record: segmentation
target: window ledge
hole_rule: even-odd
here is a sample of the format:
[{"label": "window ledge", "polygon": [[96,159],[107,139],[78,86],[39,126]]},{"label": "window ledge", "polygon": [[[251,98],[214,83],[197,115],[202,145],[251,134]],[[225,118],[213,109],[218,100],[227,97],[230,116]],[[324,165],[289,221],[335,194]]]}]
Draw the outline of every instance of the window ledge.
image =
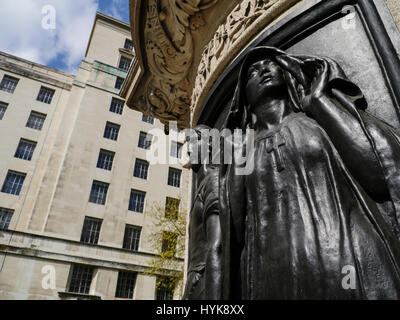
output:
[{"label": "window ledge", "polygon": [[58,292],[59,297],[63,300],[102,300],[100,296],[84,294],[67,292]]}]

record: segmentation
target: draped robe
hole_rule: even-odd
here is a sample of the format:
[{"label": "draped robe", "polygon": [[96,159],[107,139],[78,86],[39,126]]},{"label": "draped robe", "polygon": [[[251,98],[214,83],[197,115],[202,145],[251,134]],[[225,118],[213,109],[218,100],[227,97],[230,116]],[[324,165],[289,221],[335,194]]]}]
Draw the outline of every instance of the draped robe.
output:
[{"label": "draped robe", "polygon": [[[257,135],[254,151],[255,167],[253,173],[245,178],[246,217],[245,234],[245,246],[242,254],[241,269],[244,299],[317,299],[321,298],[338,299],[399,299],[400,281],[396,258],[388,241],[396,242],[378,209],[348,172],[333,144],[325,132],[316,122],[302,113],[292,114],[273,132]],[[354,277],[355,287],[347,288],[345,276],[349,275]]]},{"label": "draped robe", "polygon": [[[307,85],[307,74],[313,66],[321,65],[330,76],[325,92],[332,101],[331,106],[339,114],[345,112],[359,124],[366,138],[380,168],[390,199],[380,203],[365,191],[344,162],[332,139],[318,122],[302,111],[290,114],[274,132],[257,132],[254,149],[246,161],[254,160],[254,171],[248,176],[236,175],[236,163],[221,166],[220,187],[221,226],[223,233],[224,261],[224,299],[400,299],[400,242],[396,234],[400,219],[400,134],[386,123],[365,113],[365,100],[359,88],[349,81],[337,63],[327,58],[323,67],[321,63],[322,58],[290,56],[276,48],[262,47],[253,50],[248,56],[247,60],[254,59],[250,56],[272,56],[285,71],[292,104],[301,109],[301,100]],[[244,91],[246,59],[243,64],[229,115],[226,122],[226,129],[243,128],[251,117],[245,107]],[[365,159],[351,159],[354,164]]]}]

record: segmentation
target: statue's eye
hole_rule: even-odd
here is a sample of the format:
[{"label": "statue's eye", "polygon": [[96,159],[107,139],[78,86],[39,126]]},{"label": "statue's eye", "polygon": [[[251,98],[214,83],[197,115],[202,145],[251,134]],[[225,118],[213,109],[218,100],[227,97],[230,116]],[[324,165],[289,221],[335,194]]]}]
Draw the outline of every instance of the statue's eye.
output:
[{"label": "statue's eye", "polygon": [[258,71],[255,69],[250,69],[248,73],[248,79],[250,79],[257,75]]}]

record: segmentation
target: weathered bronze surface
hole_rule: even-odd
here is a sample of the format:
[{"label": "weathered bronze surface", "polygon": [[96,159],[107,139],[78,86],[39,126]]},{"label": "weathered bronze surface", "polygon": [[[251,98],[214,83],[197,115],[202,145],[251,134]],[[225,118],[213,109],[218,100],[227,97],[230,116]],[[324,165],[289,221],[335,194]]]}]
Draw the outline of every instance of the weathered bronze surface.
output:
[{"label": "weathered bronze surface", "polygon": [[[202,167],[200,159],[195,159],[192,163],[192,169],[204,178],[197,187],[197,194],[194,200],[190,215],[189,234],[189,253],[188,276],[183,300],[222,300],[222,251],[219,202],[219,170],[217,167],[208,165]],[[197,155],[201,155],[202,143],[206,144],[206,148],[210,149],[209,140],[202,138],[202,130],[207,129],[211,129],[204,126],[200,126],[193,129],[198,137],[198,144],[196,139],[190,141],[189,150],[194,147],[199,148]]]},{"label": "weathered bronze surface", "polygon": [[[247,160],[254,158],[254,169],[249,176],[235,175],[235,164],[222,166],[220,190],[221,222],[223,237],[226,288],[225,298],[263,299],[398,299],[400,295],[400,243],[398,239],[400,214],[400,132],[384,122],[366,113],[367,103],[357,85],[349,81],[339,65],[329,58],[290,55],[271,47],[258,47],[249,52],[242,65],[234,99],[226,124],[226,128],[253,128],[256,132],[254,149]],[[343,284],[343,270],[354,270],[355,286],[350,289]]]}]

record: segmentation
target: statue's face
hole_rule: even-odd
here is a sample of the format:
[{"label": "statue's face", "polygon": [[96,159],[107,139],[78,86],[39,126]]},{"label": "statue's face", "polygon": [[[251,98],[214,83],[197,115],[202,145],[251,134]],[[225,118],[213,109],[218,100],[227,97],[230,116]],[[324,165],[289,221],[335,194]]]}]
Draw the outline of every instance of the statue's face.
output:
[{"label": "statue's face", "polygon": [[261,101],[266,97],[275,95],[282,92],[286,87],[283,71],[277,63],[269,59],[265,59],[254,63],[248,68],[247,75],[246,93],[249,104],[253,106],[257,105]]}]

